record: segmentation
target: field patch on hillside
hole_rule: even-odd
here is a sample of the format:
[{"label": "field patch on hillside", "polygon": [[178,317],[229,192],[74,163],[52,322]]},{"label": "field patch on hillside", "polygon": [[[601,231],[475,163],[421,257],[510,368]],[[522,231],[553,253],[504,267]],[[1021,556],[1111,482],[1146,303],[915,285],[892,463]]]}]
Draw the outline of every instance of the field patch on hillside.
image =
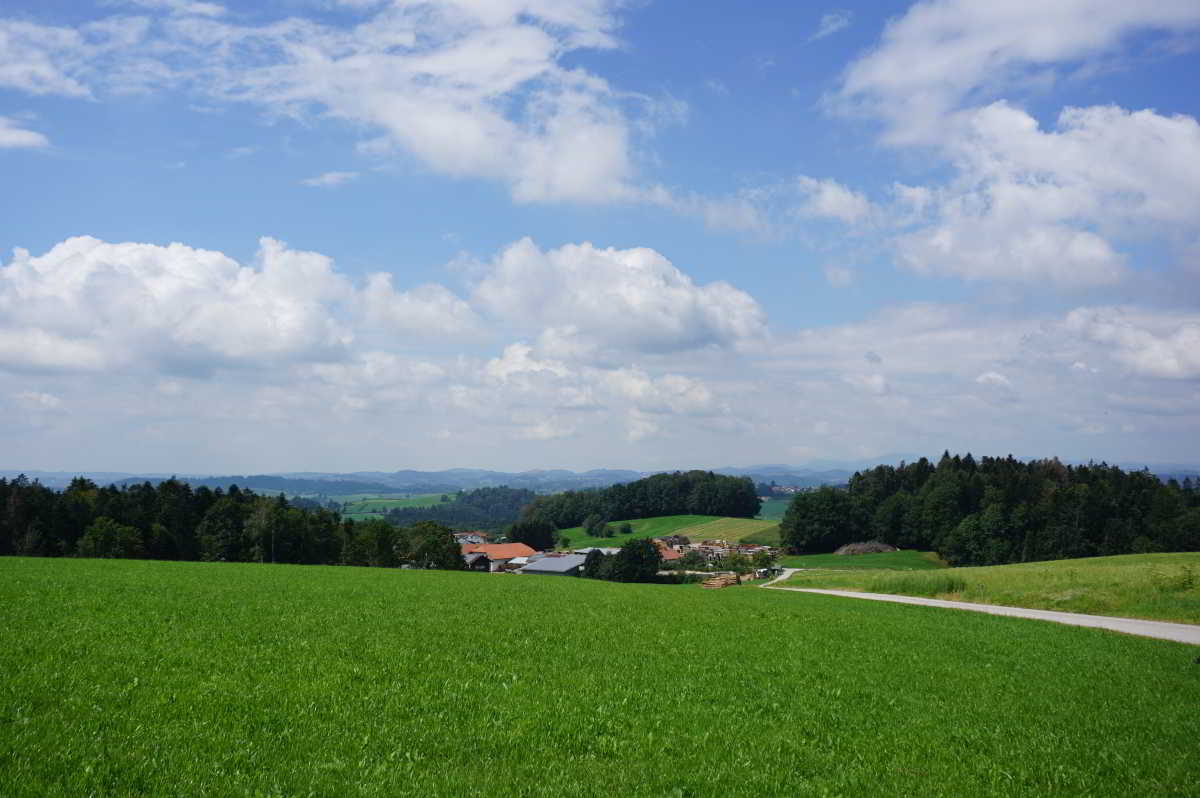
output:
[{"label": "field patch on hillside", "polygon": [[[560,536],[569,537],[569,548],[574,549],[588,547],[618,547],[627,540],[638,538],[650,538],[673,534],[685,534],[681,530],[721,519],[717,516],[697,515],[677,515],[643,519],[610,522],[615,534],[610,538],[590,537],[584,534],[582,527],[577,527],[560,530]],[[629,523],[633,531],[628,534],[621,534],[617,531],[625,523]]]},{"label": "field patch on hillside", "polygon": [[752,535],[768,532],[773,529],[778,529],[778,523],[770,520],[733,518],[723,518],[716,520],[683,528],[676,534],[685,535],[694,543],[709,539],[715,540],[740,541]]},{"label": "field patch on hillside", "polygon": [[442,497],[446,496],[449,501],[456,501],[456,494],[432,493],[434,494],[350,494],[331,497],[344,506],[342,516],[358,520],[382,517],[389,510],[397,508],[418,508],[435,506],[442,503]]},{"label": "field patch on hillside", "polygon": [[947,567],[946,563],[939,559],[935,552],[920,552],[913,550],[902,550],[894,552],[856,555],[838,555],[832,554],[810,555],[786,555],[780,558],[780,566],[794,568],[841,570],[924,570],[943,569]]},{"label": "field patch on hillside", "polygon": [[1200,691],[1194,647],[1039,622],[757,589],[712,591],[551,577],[297,566],[0,558],[0,779],[8,798],[88,795],[603,796],[931,795],[1193,795],[1200,754]]},{"label": "field patch on hillside", "polygon": [[[1002,605],[1200,624],[1200,553],[1175,553],[1114,556],[983,567],[959,568],[925,575],[841,574],[826,572],[801,572],[790,577],[789,586],[831,588],[914,595]],[[851,560],[887,555],[862,555]]]},{"label": "field patch on hillside", "polygon": [[[680,515],[628,521],[633,529],[632,533],[623,535],[619,533],[610,538],[591,537],[584,535],[581,527],[560,530],[560,534],[569,538],[569,548],[574,549],[593,546],[606,547],[618,547],[627,539],[657,537],[674,534],[687,536],[693,543],[708,539],[719,539],[767,545],[778,545],[778,523],[768,520],[696,515]],[[626,522],[618,521],[609,524],[616,530]]]},{"label": "field patch on hillside", "polygon": [[781,520],[791,502],[791,498],[772,498],[762,503],[762,506],[758,517],[765,520],[772,520],[777,522]]}]

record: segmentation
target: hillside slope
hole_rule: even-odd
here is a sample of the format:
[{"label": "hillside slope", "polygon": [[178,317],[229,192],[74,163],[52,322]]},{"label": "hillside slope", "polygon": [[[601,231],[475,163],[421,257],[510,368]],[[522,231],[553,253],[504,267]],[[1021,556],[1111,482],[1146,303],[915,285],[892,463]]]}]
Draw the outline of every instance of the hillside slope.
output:
[{"label": "hillside slope", "polygon": [[938,598],[1011,606],[1200,624],[1200,553],[1126,555],[994,566],[950,569],[926,574],[892,575],[866,572],[859,574],[807,571],[793,575],[788,584],[794,586],[847,589]]}]

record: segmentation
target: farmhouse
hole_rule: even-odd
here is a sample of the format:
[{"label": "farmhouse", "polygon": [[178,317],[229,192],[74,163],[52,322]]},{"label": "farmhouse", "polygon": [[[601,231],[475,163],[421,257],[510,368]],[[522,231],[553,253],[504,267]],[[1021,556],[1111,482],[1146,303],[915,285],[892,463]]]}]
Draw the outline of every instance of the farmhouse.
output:
[{"label": "farmhouse", "polygon": [[461,546],[461,552],[464,557],[474,553],[481,553],[486,555],[490,562],[489,568],[492,572],[502,570],[506,563],[516,557],[527,557],[537,552],[523,543],[510,543],[508,544],[465,544]]},{"label": "farmhouse", "polygon": [[585,561],[586,556],[575,554],[568,554],[556,556],[545,556],[529,562],[516,572],[522,574],[548,574],[578,576]]},{"label": "farmhouse", "polygon": [[491,542],[489,534],[479,531],[462,531],[453,533],[454,538],[460,545],[465,544],[488,544]]}]

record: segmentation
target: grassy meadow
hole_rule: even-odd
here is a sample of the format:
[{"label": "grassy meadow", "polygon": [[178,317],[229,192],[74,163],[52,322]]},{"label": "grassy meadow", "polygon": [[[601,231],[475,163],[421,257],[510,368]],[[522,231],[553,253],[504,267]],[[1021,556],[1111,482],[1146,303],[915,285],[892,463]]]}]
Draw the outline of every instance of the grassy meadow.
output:
[{"label": "grassy meadow", "polygon": [[837,555],[833,554],[811,555],[786,555],[780,558],[780,565],[792,568],[843,570],[929,570],[947,568],[946,563],[939,558],[935,552],[920,552],[913,550],[899,550],[901,551],[856,555]]},{"label": "grassy meadow", "polygon": [[[634,531],[628,534],[615,534],[610,538],[591,537],[584,534],[582,526],[560,530],[560,535],[565,536],[570,540],[568,548],[575,549],[594,546],[607,547],[618,547],[628,539],[657,537],[673,534],[685,535],[694,542],[709,539],[722,539],[730,541],[764,542],[768,545],[778,545],[778,532],[778,523],[769,520],[697,515],[678,515],[628,521]],[[624,521],[616,521],[609,524],[616,530]]]},{"label": "grassy meadow", "polygon": [[[806,572],[794,574],[788,582],[788,586],[843,589],[922,596],[1003,605],[1200,624],[1200,553],[1126,555],[983,567],[959,568],[922,574],[905,574]],[[860,555],[854,560],[882,555]]]},{"label": "grassy meadow", "polygon": [[[574,549],[586,547],[618,547],[627,540],[638,538],[650,538],[673,534],[688,534],[681,530],[722,519],[718,516],[698,515],[676,515],[634,520],[629,521],[633,531],[628,534],[617,533],[608,538],[590,537],[585,534],[582,527],[567,528],[560,530],[559,535],[568,537],[570,542],[568,548]],[[615,531],[624,521],[615,521],[609,524]]]},{"label": "grassy meadow", "polygon": [[778,523],[770,520],[747,519],[743,518],[721,518],[717,520],[680,529],[676,534],[686,535],[693,543],[708,539],[732,541],[743,541],[750,537],[774,531],[777,535]]},{"label": "grassy meadow", "polygon": [[765,520],[781,521],[791,501],[791,498],[772,498],[762,503],[762,506],[758,517]]},{"label": "grassy meadow", "polygon": [[7,798],[58,796],[495,796],[965,796],[1126,795],[1195,796],[1200,765],[1200,671],[1193,646],[1031,621],[749,588],[715,591],[546,577],[325,567],[0,558],[0,783]]},{"label": "grassy meadow", "polygon": [[380,516],[389,510],[397,508],[417,508],[434,506],[440,504],[443,495],[448,495],[452,502],[457,498],[455,494],[431,493],[433,494],[347,494],[330,497],[346,506],[342,516],[356,520],[363,520]]}]

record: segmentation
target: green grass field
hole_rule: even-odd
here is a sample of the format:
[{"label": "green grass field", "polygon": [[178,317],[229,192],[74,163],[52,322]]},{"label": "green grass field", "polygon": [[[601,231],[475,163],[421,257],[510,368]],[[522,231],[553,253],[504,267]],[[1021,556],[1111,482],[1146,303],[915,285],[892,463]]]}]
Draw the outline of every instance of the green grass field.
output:
[{"label": "green grass field", "polygon": [[[673,534],[684,534],[679,530],[721,519],[717,516],[697,515],[676,515],[628,521],[633,529],[632,533],[624,535],[618,533],[610,538],[589,537],[584,534],[582,527],[577,527],[560,530],[559,535],[568,537],[570,541],[568,548],[573,549],[596,546],[601,547],[618,547],[627,540],[637,538],[650,538]],[[609,524],[615,531],[623,522],[617,521]]]},{"label": "green grass field", "polygon": [[676,533],[689,537],[694,543],[707,539],[716,540],[741,541],[757,534],[769,534],[774,530],[777,537],[778,524],[774,521],[753,519],[735,518],[721,518],[710,522],[682,528]]},{"label": "green grass field", "polygon": [[1200,758],[1200,669],[1192,646],[1040,622],[748,588],[717,591],[545,577],[321,567],[0,558],[0,783],[6,798],[58,796],[611,796],[895,796],[1196,795]]},{"label": "green grass field", "polygon": [[919,552],[910,550],[849,556],[829,554],[817,555],[786,555],[780,558],[780,565],[792,568],[826,569],[837,570],[928,570],[946,568],[946,563],[940,560],[934,552]]},{"label": "green grass field", "polygon": [[[361,520],[380,517],[391,509],[428,507],[440,504],[443,493],[431,494],[347,494],[330,497],[335,501],[342,503],[347,506],[342,516],[356,520]],[[447,494],[452,502],[456,499],[456,494]]]},{"label": "green grass field", "polygon": [[791,586],[840,588],[876,592],[906,594],[1003,605],[1192,623],[1200,623],[1200,553],[1128,555],[972,568],[957,568],[930,574],[869,574],[797,573],[788,581]]},{"label": "green grass field", "polygon": [[[594,546],[607,547],[618,547],[628,539],[655,537],[673,534],[685,535],[694,542],[709,539],[722,539],[731,541],[764,542],[768,545],[779,545],[771,541],[778,541],[778,523],[768,520],[733,518],[698,515],[678,515],[628,521],[634,530],[628,535],[617,534],[610,538],[591,537],[584,535],[582,527],[564,529],[559,532],[570,540],[568,548],[575,549]],[[615,529],[625,522],[617,521],[609,524]]]},{"label": "green grass field", "polygon": [[758,518],[768,520],[781,521],[792,499],[776,498],[763,502]]}]

